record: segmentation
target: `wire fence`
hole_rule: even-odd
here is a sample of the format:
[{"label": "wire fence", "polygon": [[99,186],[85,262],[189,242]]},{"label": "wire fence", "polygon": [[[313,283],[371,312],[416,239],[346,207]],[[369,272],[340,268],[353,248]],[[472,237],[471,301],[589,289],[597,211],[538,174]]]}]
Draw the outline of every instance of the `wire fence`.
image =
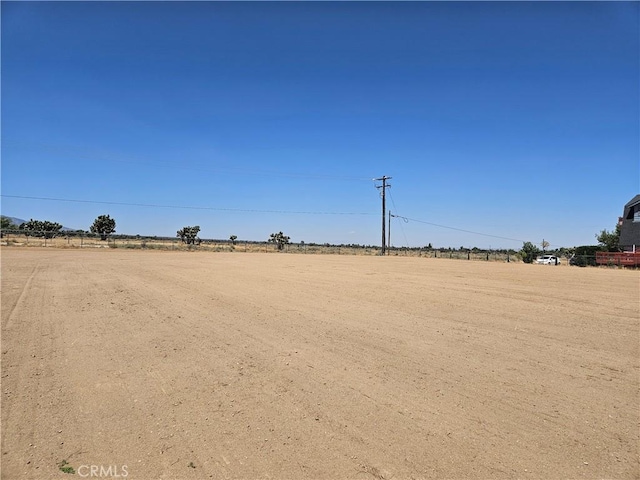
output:
[{"label": "wire fence", "polygon": [[[17,230],[3,230],[0,234],[0,245],[4,247],[39,247],[69,249],[128,249],[151,250],[228,252],[307,254],[380,256],[382,251],[379,246],[364,245],[340,245],[305,243],[290,243],[279,247],[276,243],[238,240],[199,239],[193,244],[183,242],[180,238],[150,236],[110,235],[103,240],[100,235],[83,232],[61,232],[54,234],[50,232],[26,232]],[[473,261],[514,263],[522,263],[522,256],[514,250],[451,249],[396,247],[387,247],[386,256],[434,258]],[[574,255],[559,257],[559,265],[583,266],[597,266],[595,255]]]},{"label": "wire fence", "polygon": [[[94,248],[168,250],[227,252],[252,252],[304,254],[380,256],[382,251],[379,246],[364,245],[340,245],[305,243],[294,243],[284,244],[281,248],[275,243],[237,240],[203,239],[191,244],[183,242],[180,238],[164,237],[153,237],[122,235],[110,235],[103,240],[100,235],[83,232],[64,232],[53,234],[49,232],[28,232],[13,230],[4,230],[0,242],[1,246],[67,248],[88,249]],[[522,260],[515,251],[481,251],[422,248],[404,248],[388,247],[385,255],[393,256],[459,259],[474,261],[517,262]]]}]

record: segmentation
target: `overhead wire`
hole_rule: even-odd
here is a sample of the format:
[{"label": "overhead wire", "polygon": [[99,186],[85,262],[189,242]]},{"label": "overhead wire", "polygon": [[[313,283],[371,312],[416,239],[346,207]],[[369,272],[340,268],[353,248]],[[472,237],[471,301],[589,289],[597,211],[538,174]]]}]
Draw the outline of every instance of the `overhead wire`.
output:
[{"label": "overhead wire", "polygon": [[232,212],[255,213],[301,214],[310,215],[344,215],[363,216],[376,215],[378,214],[367,212],[341,212],[319,211],[298,211],[278,210],[256,209],[249,209],[203,206],[195,206],[173,205],[157,204],[135,203],[125,202],[103,201],[76,199],[31,196],[13,195],[1,194],[0,197],[7,198],[64,202],[90,204],[144,207],[201,210],[224,211]]},{"label": "overhead wire", "polygon": [[[191,210],[202,210],[247,213],[263,213],[309,215],[363,216],[374,216],[379,213],[364,212],[308,211],[282,210],[254,209],[230,208],[225,207],[154,204],[126,202],[104,201],[80,199],[61,198],[20,195],[0,194],[1,198],[9,198],[33,200],[106,205],[126,206],[152,208],[184,209]],[[413,222],[465,233],[504,240],[522,243],[526,243],[526,240],[464,229],[399,215],[396,203],[389,188],[390,196],[395,213],[394,217],[402,219],[404,223]],[[407,247],[409,246],[407,235],[401,223],[399,224]],[[550,247],[559,247],[559,245],[549,244]]]},{"label": "overhead wire", "polygon": [[[404,223],[411,221],[424,224],[461,232],[477,235],[511,241],[518,242],[526,243],[525,240],[496,235],[473,231],[426,221],[407,217],[396,214],[395,216],[400,218],[404,220]],[[394,209],[397,214],[397,207],[390,188],[389,193]],[[405,233],[404,229],[400,223],[401,230],[403,233],[407,245],[408,247],[408,240]]]},{"label": "overhead wire", "polygon": [[490,234],[468,230],[439,224],[411,218],[406,217],[408,220],[413,222],[425,224],[447,229],[478,235],[488,237],[506,240],[520,242],[526,242],[521,239],[516,239],[508,237]]}]

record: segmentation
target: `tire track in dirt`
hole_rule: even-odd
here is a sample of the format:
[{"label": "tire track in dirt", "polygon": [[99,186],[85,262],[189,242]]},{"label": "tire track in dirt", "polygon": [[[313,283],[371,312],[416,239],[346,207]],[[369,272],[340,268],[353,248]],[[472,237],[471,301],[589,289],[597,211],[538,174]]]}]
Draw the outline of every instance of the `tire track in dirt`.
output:
[{"label": "tire track in dirt", "polygon": [[[53,303],[50,287],[54,278],[51,271],[43,265],[37,263],[31,270],[22,292],[11,309],[13,323],[6,322],[2,340],[2,378],[3,407],[2,412],[3,433],[2,440],[2,478],[27,478],[29,470],[34,478],[46,476],[45,469],[41,470],[42,464],[36,460],[41,454],[44,446],[55,441],[58,428],[57,419],[50,414],[50,406],[60,404],[60,387],[53,381],[58,364],[58,355],[62,337],[49,309],[42,306]],[[55,466],[55,461],[49,457],[51,466]],[[8,443],[7,438],[13,439]]]},{"label": "tire track in dirt", "polygon": [[8,331],[11,327],[16,315],[16,310],[19,311],[25,300],[25,297],[30,290],[33,280],[38,270],[39,266],[38,264],[34,265],[23,286],[17,301],[11,305],[9,312],[6,315],[3,311],[3,330]]}]

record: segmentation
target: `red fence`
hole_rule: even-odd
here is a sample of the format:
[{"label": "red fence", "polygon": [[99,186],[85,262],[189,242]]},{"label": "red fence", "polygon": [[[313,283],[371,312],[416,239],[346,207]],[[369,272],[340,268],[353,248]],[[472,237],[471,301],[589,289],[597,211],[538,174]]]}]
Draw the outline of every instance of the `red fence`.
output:
[{"label": "red fence", "polygon": [[640,252],[633,253],[631,252],[596,252],[596,263],[599,265],[631,266],[636,267],[640,266]]}]

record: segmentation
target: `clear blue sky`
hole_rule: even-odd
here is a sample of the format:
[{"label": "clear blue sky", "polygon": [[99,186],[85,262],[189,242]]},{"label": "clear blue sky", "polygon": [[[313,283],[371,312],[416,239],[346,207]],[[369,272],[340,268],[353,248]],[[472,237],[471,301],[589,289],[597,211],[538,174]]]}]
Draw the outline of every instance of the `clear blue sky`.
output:
[{"label": "clear blue sky", "polygon": [[[384,175],[392,176],[388,208],[412,221],[393,220],[392,244],[520,248],[522,240],[568,246],[596,243],[594,235],[603,228],[613,230],[626,202],[640,191],[640,3],[634,2],[313,2],[159,2],[2,2],[2,214],[11,216],[56,221],[72,228],[87,229],[98,215],[109,214],[117,220],[117,233],[173,236],[182,226],[200,224],[202,238],[266,240],[271,232],[283,230],[293,241],[380,244],[381,201],[372,179]],[[84,201],[76,202],[21,198],[15,196]],[[496,238],[444,227],[504,237]]]}]

